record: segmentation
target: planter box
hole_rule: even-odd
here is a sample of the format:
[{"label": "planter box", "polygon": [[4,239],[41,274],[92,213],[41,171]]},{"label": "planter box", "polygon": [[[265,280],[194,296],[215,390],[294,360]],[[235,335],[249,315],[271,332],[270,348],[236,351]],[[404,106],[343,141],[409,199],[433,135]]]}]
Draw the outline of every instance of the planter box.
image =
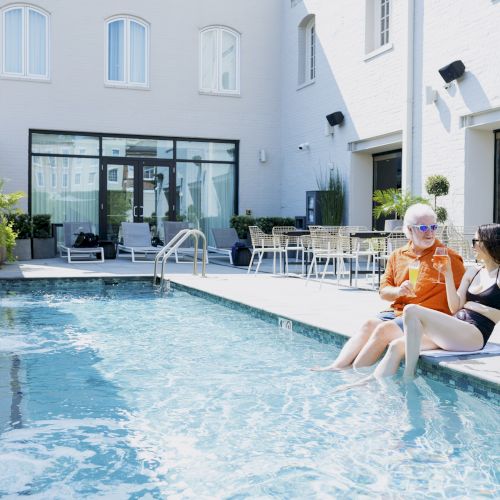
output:
[{"label": "planter box", "polygon": [[33,238],[33,259],[41,259],[54,258],[56,255],[55,238]]},{"label": "planter box", "polygon": [[17,239],[13,252],[15,259],[21,261],[32,260],[31,239]]}]

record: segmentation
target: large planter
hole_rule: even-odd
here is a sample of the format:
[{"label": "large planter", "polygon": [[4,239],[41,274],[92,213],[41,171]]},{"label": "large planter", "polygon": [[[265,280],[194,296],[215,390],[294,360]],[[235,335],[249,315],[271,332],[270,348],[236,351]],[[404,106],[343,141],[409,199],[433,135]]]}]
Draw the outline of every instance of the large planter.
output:
[{"label": "large planter", "polygon": [[33,259],[41,259],[54,258],[56,254],[55,243],[55,238],[54,237],[50,238],[33,238]]},{"label": "large planter", "polygon": [[32,256],[31,245],[31,239],[17,239],[16,244],[13,251],[14,257],[17,260],[22,261],[31,260]]}]

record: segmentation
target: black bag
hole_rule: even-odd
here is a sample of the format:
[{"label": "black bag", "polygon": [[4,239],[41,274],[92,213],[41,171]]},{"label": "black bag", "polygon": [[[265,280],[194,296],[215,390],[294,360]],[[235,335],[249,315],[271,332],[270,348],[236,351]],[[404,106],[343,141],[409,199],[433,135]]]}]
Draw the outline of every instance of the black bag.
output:
[{"label": "black bag", "polygon": [[80,232],[77,236],[73,245],[74,248],[93,248],[98,247],[98,236],[92,233],[88,233]]},{"label": "black bag", "polygon": [[151,246],[155,247],[159,246],[163,247],[164,246],[164,242],[157,236],[154,236],[151,240]]}]

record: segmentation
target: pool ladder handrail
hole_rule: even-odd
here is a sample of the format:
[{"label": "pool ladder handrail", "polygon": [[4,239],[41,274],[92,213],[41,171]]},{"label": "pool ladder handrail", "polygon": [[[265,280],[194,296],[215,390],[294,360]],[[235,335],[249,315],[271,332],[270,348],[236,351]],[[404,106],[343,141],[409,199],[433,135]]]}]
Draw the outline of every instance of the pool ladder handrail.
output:
[{"label": "pool ladder handrail", "polygon": [[162,289],[164,280],[166,261],[191,235],[195,240],[193,258],[193,276],[198,274],[197,264],[198,256],[198,247],[199,237],[201,236],[203,244],[202,253],[202,277],[206,277],[207,247],[207,243],[206,238],[203,232],[197,229],[183,229],[176,234],[155,256],[153,278],[153,284],[156,284],[157,276],[157,266],[161,258],[160,288]]}]

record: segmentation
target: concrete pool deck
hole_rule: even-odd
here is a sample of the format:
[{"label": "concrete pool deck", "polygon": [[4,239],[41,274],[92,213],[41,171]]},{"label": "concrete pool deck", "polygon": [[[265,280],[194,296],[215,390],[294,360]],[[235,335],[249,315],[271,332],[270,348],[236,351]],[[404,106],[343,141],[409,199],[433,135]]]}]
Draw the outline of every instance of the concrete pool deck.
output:
[{"label": "concrete pool deck", "polygon": [[[356,289],[343,286],[338,287],[332,281],[326,280],[322,283],[291,277],[270,275],[271,263],[265,263],[264,272],[256,274],[246,274],[246,269],[227,265],[227,259],[214,257],[207,266],[207,277],[192,276],[193,265],[188,263],[177,264],[169,261],[166,268],[168,279],[172,282],[191,288],[301,323],[340,334],[347,337],[351,336],[365,320],[387,307],[387,303],[381,300],[376,292],[369,289],[369,283],[364,280],[359,284],[362,288]],[[0,269],[0,280],[13,279],[96,278],[153,277],[153,263],[132,263],[129,259],[121,258],[100,264],[69,263],[60,258],[54,258],[4,264]],[[500,355],[477,354],[469,356],[434,358],[431,363],[462,378],[478,380],[485,385],[490,397],[500,394]],[[500,327],[496,327],[490,342],[500,343]],[[197,268],[201,273],[201,264]]]}]

